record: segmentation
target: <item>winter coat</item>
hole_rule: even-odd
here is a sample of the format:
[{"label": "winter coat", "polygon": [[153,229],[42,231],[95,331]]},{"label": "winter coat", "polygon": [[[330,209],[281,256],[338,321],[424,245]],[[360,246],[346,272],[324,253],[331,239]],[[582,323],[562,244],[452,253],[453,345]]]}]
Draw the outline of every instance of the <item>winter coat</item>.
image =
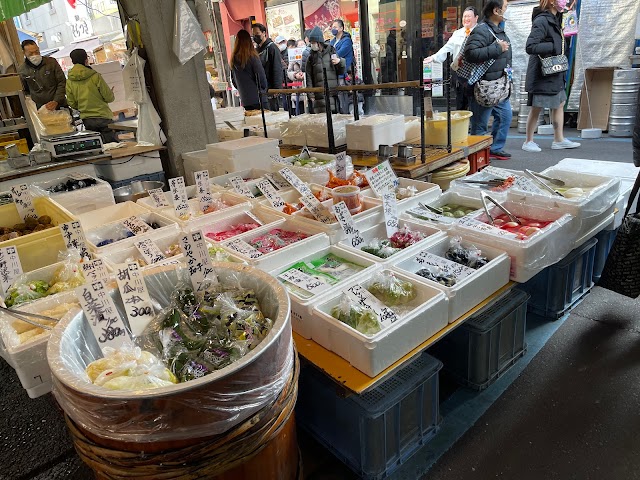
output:
[{"label": "winter coat", "polygon": [[43,57],[42,62],[37,66],[33,65],[27,58],[18,68],[18,72],[25,86],[26,93],[30,94],[38,109],[42,106],[51,101],[55,101],[61,106],[67,106],[67,101],[65,96],[66,80],[64,73],[55,58]]},{"label": "winter coat", "polygon": [[[268,84],[264,69],[258,57],[251,57],[243,69],[238,65],[234,65],[231,69],[231,76],[233,84],[239,92],[240,98],[244,106],[254,106],[260,104],[260,99],[257,92],[256,75],[258,78],[258,82],[261,92],[265,92]],[[263,97],[263,101],[266,108],[266,97]]]},{"label": "winter coat", "polygon": [[526,51],[529,55],[526,79],[526,91],[531,94],[548,95],[554,95],[565,89],[565,79],[566,71],[546,76],[542,75],[542,68],[539,56],[543,58],[561,54],[564,38],[561,25],[562,14],[555,16],[550,12],[541,10],[537,6],[533,12],[533,18],[532,29],[526,43]]},{"label": "winter coat", "polygon": [[[325,43],[323,51],[311,51],[305,71],[307,87],[324,87],[323,74],[323,68],[325,68],[327,73],[327,81],[330,88],[338,86],[338,77],[345,74],[345,60],[343,57],[338,65],[333,65],[331,61],[331,55],[336,53],[334,47]],[[321,113],[326,112],[325,98],[323,93],[315,93],[314,109],[315,113]],[[335,102],[332,95],[330,101],[331,111],[335,113]]]},{"label": "winter coat", "polygon": [[477,25],[470,34],[465,45],[464,59],[472,63],[480,64],[492,59],[496,60],[481,79],[487,80],[496,80],[505,75],[505,68],[510,67],[512,63],[512,51],[511,47],[504,53],[494,37],[509,42],[509,39],[502,27],[495,25],[490,21],[486,21]]},{"label": "winter coat", "polygon": [[66,86],[67,98],[70,106],[74,109],[79,110],[81,119],[90,118],[98,118],[113,119],[113,113],[107,104],[115,100],[114,93],[100,74],[89,67],[77,64],[69,71]]},{"label": "winter coat", "polygon": [[309,56],[310,56],[311,50],[309,46],[307,46],[303,52],[302,55],[301,69],[303,73],[304,72],[306,71],[306,67]]},{"label": "winter coat", "polygon": [[345,31],[344,30],[341,39],[339,40],[335,37],[330,41],[330,45],[334,47],[338,56],[345,59],[345,67],[346,73],[349,73],[354,59],[354,52],[352,39],[350,34]]},{"label": "winter coat", "polygon": [[640,167],[640,92],[639,90],[635,122],[633,133],[633,137],[632,141],[633,145],[633,160],[636,167]]},{"label": "winter coat", "polygon": [[281,52],[279,50],[276,44],[268,37],[265,42],[257,49],[267,79],[268,89],[278,89],[282,88],[283,82],[283,69]]}]

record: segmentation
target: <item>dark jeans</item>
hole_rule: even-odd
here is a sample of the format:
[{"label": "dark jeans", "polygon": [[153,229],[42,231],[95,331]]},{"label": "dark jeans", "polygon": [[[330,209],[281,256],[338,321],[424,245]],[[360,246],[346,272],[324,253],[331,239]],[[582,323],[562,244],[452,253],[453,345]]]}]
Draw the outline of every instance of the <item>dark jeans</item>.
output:
[{"label": "dark jeans", "polygon": [[475,100],[475,98],[471,98],[470,102],[471,106],[470,109],[473,113],[471,120],[471,135],[486,135],[488,132],[488,123],[490,116],[494,117],[493,127],[492,128],[493,144],[490,150],[494,152],[502,151],[505,145],[509,130],[512,118],[512,110],[509,97],[501,103],[493,107],[485,107],[478,104]]},{"label": "dark jeans", "polygon": [[86,118],[82,120],[86,130],[97,132],[99,132],[101,135],[103,143],[109,143],[118,141],[113,130],[108,127],[114,120],[103,118]]},{"label": "dark jeans", "polygon": [[473,90],[468,85],[467,81],[457,76],[456,72],[452,72],[452,85],[454,86],[455,90],[456,103],[455,108],[457,110],[469,110],[470,104],[469,99],[473,94]]}]

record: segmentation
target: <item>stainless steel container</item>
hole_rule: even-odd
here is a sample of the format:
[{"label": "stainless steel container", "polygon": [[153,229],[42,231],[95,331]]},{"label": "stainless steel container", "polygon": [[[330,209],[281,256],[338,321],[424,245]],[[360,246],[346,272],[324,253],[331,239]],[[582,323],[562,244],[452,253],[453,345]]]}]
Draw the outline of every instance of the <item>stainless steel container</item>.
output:
[{"label": "stainless steel container", "polygon": [[629,69],[615,70],[612,85],[611,105],[610,110],[608,131],[610,136],[619,137],[632,137],[637,108],[638,94],[640,87],[640,69]]},{"label": "stainless steel container", "polygon": [[139,199],[148,196],[148,190],[164,187],[164,182],[156,181],[135,181],[128,185],[114,189],[113,193],[116,203],[120,203],[128,201],[136,202]]}]

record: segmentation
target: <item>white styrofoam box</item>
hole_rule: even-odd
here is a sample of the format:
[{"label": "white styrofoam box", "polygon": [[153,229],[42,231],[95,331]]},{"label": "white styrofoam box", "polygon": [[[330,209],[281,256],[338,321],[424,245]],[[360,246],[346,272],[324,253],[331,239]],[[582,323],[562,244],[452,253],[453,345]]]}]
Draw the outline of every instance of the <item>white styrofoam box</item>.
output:
[{"label": "white styrofoam box", "polygon": [[269,173],[269,171],[260,169],[250,168],[210,178],[210,183],[226,189],[233,190],[230,181],[230,177],[239,176],[245,180],[247,186],[253,195],[259,198],[263,195],[257,187],[258,182],[263,179],[265,173]]},{"label": "white styrofoam box", "polygon": [[300,262],[306,262],[321,258],[328,254],[332,254],[356,265],[364,267],[363,270],[353,275],[338,282],[322,293],[305,299],[296,294],[295,292],[289,291],[289,295],[291,300],[291,315],[292,329],[301,336],[307,339],[311,339],[312,331],[312,323],[314,320],[312,313],[312,307],[321,299],[334,292],[347,282],[359,278],[367,278],[374,271],[369,267],[376,266],[375,262],[366,259],[336,246],[330,246],[308,254],[296,261],[291,261],[281,267],[270,272],[271,275],[277,278],[280,274],[290,269],[296,264]]},{"label": "white styrofoam box", "polygon": [[[499,178],[506,178],[510,176],[515,176],[526,177],[524,171],[519,171],[511,170],[489,166],[478,172],[452,181],[449,189],[467,197],[480,198],[482,190],[489,194],[498,201],[502,201],[506,200],[507,191],[513,187],[500,191],[494,191],[490,187],[482,185],[465,183],[465,181],[484,181]],[[495,175],[491,172],[500,172],[500,176]]]},{"label": "white styrofoam box", "polygon": [[[407,178],[399,177],[398,180],[398,186],[395,190],[411,187],[415,188],[418,192],[413,196],[397,200],[398,212],[401,213],[416,206],[420,203],[432,204],[434,202],[442,195],[442,191],[439,185],[427,182]],[[372,189],[367,189],[365,192],[363,189],[363,195],[368,196],[373,198],[377,198]]]},{"label": "white styrofoam box", "polygon": [[[511,257],[511,280],[522,283],[527,281],[543,269],[557,262],[568,254],[573,248],[579,226],[573,221],[574,217],[563,212],[558,208],[546,208],[517,204],[509,201],[502,204],[517,217],[521,217],[552,222],[538,232],[524,240],[519,240],[512,234],[498,228],[482,222],[485,214],[482,210],[464,217],[454,226],[453,233],[461,236],[466,241],[488,245],[504,251]],[[495,219],[503,213],[495,207],[489,210]]]},{"label": "white styrofoam box", "polygon": [[100,63],[92,65],[92,69],[103,75],[116,72],[120,73],[122,79],[122,72],[123,68],[119,61],[111,61],[109,62]]},{"label": "white styrofoam box", "polygon": [[209,163],[215,165],[215,176],[222,175],[240,170],[254,168],[258,168],[266,170],[270,168],[272,160],[271,156],[277,156],[280,154],[278,140],[265,138],[256,136],[251,136],[235,140],[207,145],[207,149],[209,158]]},{"label": "white styrofoam box", "polygon": [[307,114],[302,114],[285,121],[280,124],[280,137],[283,144],[292,145],[303,146],[307,144],[305,131],[303,128],[303,122],[311,116]]},{"label": "white styrofoam box", "polygon": [[[315,226],[302,223],[292,219],[282,219],[272,223],[237,236],[232,240],[227,240],[220,245],[227,250],[238,256],[248,263],[268,272],[274,270],[287,263],[293,260],[297,261],[309,252],[316,251],[329,246],[329,240],[328,236]],[[269,253],[263,254],[259,258],[252,259],[245,255],[229,247],[229,243],[238,239],[248,243],[254,239],[268,233],[274,229],[281,229],[286,231],[301,232],[307,234],[309,237]]]},{"label": "white styrofoam box", "polygon": [[[136,203],[142,206],[148,210],[159,212],[167,207],[157,208],[153,199],[149,196],[145,196],[145,197],[138,199]],[[186,192],[188,200],[196,199],[197,195],[196,185],[186,186]],[[173,205],[173,201],[171,192],[167,190],[164,194],[166,201],[171,205]],[[211,186],[210,192],[213,194],[223,190],[210,182]]]},{"label": "white styrofoam box", "polygon": [[[433,202],[421,202],[424,204],[438,208],[447,205],[460,205],[474,208],[477,210],[482,210],[482,201],[478,198],[468,197],[452,190],[448,190],[441,195]],[[439,229],[445,231],[451,230],[458,221],[458,219],[441,215],[431,211],[422,209],[418,206],[420,212],[421,218],[411,214],[407,210],[404,215],[406,217],[417,223],[425,223],[434,226]]]},{"label": "white styrofoam box", "polygon": [[227,121],[231,123],[236,127],[244,122],[245,112],[243,107],[226,107],[214,110],[214,116],[215,122],[217,126],[226,126],[225,122]]},{"label": "white styrofoam box", "polygon": [[165,207],[158,212],[175,222],[182,228],[189,228],[192,223],[205,218],[212,221],[235,212],[243,211],[247,211],[251,209],[251,204],[246,197],[227,191],[212,191],[212,197],[214,201],[222,201],[227,205],[226,207],[207,214],[201,213],[198,198],[188,200],[190,208],[191,216],[188,220],[183,220],[177,217],[173,207]]},{"label": "white styrofoam box", "polygon": [[201,218],[191,223],[186,229],[187,232],[201,231],[208,242],[215,244],[220,244],[221,242],[211,239],[206,235],[213,233],[223,232],[232,228],[240,224],[255,223],[261,226],[268,223],[272,223],[278,218],[274,218],[272,222],[264,222],[249,211],[237,211],[227,215],[213,219],[205,218]]},{"label": "white styrofoam box", "polygon": [[120,71],[113,71],[115,72],[111,72],[102,74],[102,76],[105,81],[110,87],[117,84],[123,85],[123,79],[122,72]]},{"label": "white styrofoam box", "polygon": [[[144,261],[144,258],[135,246],[127,246],[129,247],[112,250],[106,250],[96,255],[102,259],[107,267],[111,271],[115,271],[116,265],[125,263],[134,262],[140,260]],[[152,239],[154,242],[163,253],[172,245],[179,244],[181,235],[181,232],[173,230],[169,232],[160,234]],[[184,259],[181,253],[172,257],[167,257],[167,260],[178,260],[182,263]],[[157,263],[139,267],[142,271],[159,265]]]},{"label": "white styrofoam box", "polygon": [[[328,134],[326,116],[325,114],[315,114],[311,121],[303,123],[303,128],[305,132],[306,144],[314,147],[329,148]],[[354,121],[352,115],[343,115],[337,114],[333,116],[333,131],[334,142],[335,146],[341,146],[346,144],[347,140],[346,129],[346,125]]]},{"label": "white styrofoam box", "polygon": [[435,243],[410,253],[401,252],[401,256],[396,262],[394,269],[401,271],[418,281],[426,283],[444,292],[449,300],[449,323],[453,322],[487,298],[509,282],[510,268],[510,259],[506,252],[474,242],[468,242],[463,240],[462,245],[467,248],[474,246],[481,250],[481,254],[489,259],[488,263],[473,274],[459,281],[453,287],[447,287],[416,274],[422,267],[415,259],[423,250],[443,258],[451,243],[453,236],[445,236],[438,239]]},{"label": "white styrofoam box", "polygon": [[34,183],[30,185],[30,189],[32,196],[47,196],[70,212],[75,215],[92,211],[108,206],[115,205],[113,191],[109,183],[96,178],[87,176],[97,182],[95,185],[72,191],[55,193],[46,191],[47,189],[54,186],[71,179],[68,175],[60,178]]},{"label": "white styrofoam box", "polygon": [[[115,251],[132,246],[137,241],[148,238],[154,239],[172,233],[177,232],[179,228],[176,222],[166,217],[155,212],[147,211],[135,216],[149,225],[156,223],[161,227],[142,234],[129,237],[123,237],[128,230],[124,225],[121,220],[96,227],[92,229],[85,229],[85,234],[89,248],[96,253],[102,253]],[[112,243],[99,247],[96,245],[105,240],[115,238],[122,238]]]},{"label": "white styrofoam box", "polygon": [[405,136],[404,141],[410,141],[419,140],[421,135],[421,124],[420,117],[410,116],[405,116],[405,124],[404,122]]},{"label": "white styrofoam box", "polygon": [[611,230],[614,224],[615,220],[615,213],[610,213],[605,216],[600,218],[598,222],[589,230],[585,232],[581,232],[582,236],[578,237],[574,243],[573,247],[574,249],[579,247],[599,233],[604,230]]},{"label": "white styrofoam box", "polygon": [[[0,337],[5,349],[4,356],[7,361],[15,370],[23,387],[31,398],[35,398],[49,392],[51,388],[51,374],[46,355],[47,343],[50,334],[47,330],[22,344],[18,344],[15,331],[11,325],[16,319],[0,311]],[[40,313],[66,303],[77,303],[75,292],[64,292],[15,307],[19,311],[34,313]],[[80,309],[79,305],[69,311],[68,315],[75,315]]]},{"label": "white styrofoam box", "polygon": [[160,157],[159,152],[150,152],[140,155],[136,155],[127,160],[123,159],[100,160],[94,163],[96,174],[100,177],[112,181],[120,181],[139,176],[163,172],[162,163]]},{"label": "white styrofoam box", "polygon": [[77,218],[80,222],[85,232],[96,227],[109,223],[125,219],[129,217],[147,213],[149,210],[142,206],[130,201],[129,201],[102,208],[90,212],[77,215]]},{"label": "white styrofoam box", "polygon": [[[354,367],[371,377],[376,376],[419,345],[447,326],[448,322],[448,301],[443,292],[424,283],[415,281],[403,273],[393,271],[394,275],[399,279],[412,282],[417,289],[417,296],[409,305],[413,308],[392,325],[371,336],[367,336],[334,318],[330,314],[332,308],[340,303],[342,292],[337,292],[329,298],[324,298],[313,307],[312,338],[317,343],[348,361]],[[354,285],[363,283],[359,278],[346,283],[342,289],[343,291]],[[381,266],[371,273],[386,271]]]},{"label": "white styrofoam box", "polygon": [[209,162],[208,151],[205,149],[203,150],[188,152],[182,154],[184,173],[185,171],[185,176],[184,176],[186,184],[190,186],[195,185],[194,173],[198,171],[208,170],[210,177],[215,176],[215,165]]},{"label": "white styrofoam box", "polygon": [[[266,125],[278,124],[289,121],[289,113],[286,111],[281,111],[277,112],[271,111],[264,111]],[[250,116],[245,116],[245,124],[251,126],[251,125],[262,126],[263,122],[262,115],[254,115]]]},{"label": "white styrofoam box", "polygon": [[[304,182],[325,185],[329,182],[329,175],[328,170],[332,170],[335,174],[336,164],[336,155],[315,152],[311,152],[312,157],[322,160],[329,160],[329,163],[315,167],[302,167],[294,165],[295,160],[295,156],[286,157],[280,161],[273,161],[271,164],[271,172],[278,172],[283,168],[287,167]],[[346,167],[347,177],[353,173],[353,166],[351,156],[346,156]]]},{"label": "white styrofoam box", "polygon": [[[405,227],[413,231],[422,233],[426,238],[387,258],[381,258],[362,250],[361,247],[355,248],[345,239],[339,242],[338,245],[346,250],[370,260],[370,261],[386,265],[395,264],[399,256],[403,256],[412,252],[420,251],[442,238],[446,234],[433,226],[419,223],[404,219],[399,219],[399,230]],[[363,246],[369,245],[372,240],[376,239],[387,240],[386,226],[384,223],[360,232],[364,240]]]},{"label": "white styrofoam box", "polygon": [[347,148],[351,150],[358,150],[370,152],[377,152],[380,145],[394,145],[403,141],[405,136],[404,125],[404,115],[379,114],[370,116],[346,125],[347,144]]}]

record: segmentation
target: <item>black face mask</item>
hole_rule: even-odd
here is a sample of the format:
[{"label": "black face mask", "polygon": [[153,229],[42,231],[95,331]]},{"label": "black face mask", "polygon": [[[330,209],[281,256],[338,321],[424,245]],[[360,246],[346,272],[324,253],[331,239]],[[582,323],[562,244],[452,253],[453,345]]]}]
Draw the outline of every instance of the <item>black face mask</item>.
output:
[{"label": "black face mask", "polygon": [[256,44],[260,45],[262,43],[262,39],[261,35],[254,35],[253,38]]}]

